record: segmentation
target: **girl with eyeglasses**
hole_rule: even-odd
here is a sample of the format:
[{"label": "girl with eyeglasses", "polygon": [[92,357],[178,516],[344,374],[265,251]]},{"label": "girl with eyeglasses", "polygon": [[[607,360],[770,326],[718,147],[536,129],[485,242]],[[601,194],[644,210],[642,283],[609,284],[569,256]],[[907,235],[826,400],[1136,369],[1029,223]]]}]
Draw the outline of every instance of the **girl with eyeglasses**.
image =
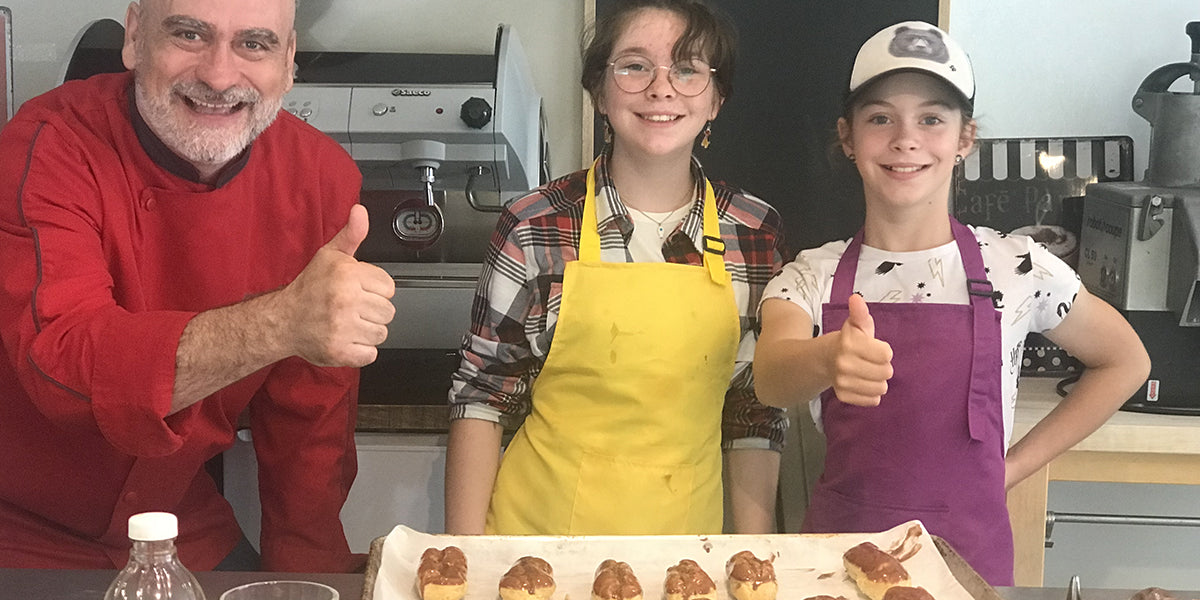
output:
[{"label": "girl with eyeglasses", "polygon": [[[1005,491],[1094,431],[1139,387],[1149,371],[1149,359],[1134,331],[1119,313],[1084,289],[1072,269],[1029,237],[962,225],[948,214],[953,169],[974,146],[976,123],[972,117],[975,86],[971,63],[957,43],[933,25],[911,21],[886,28],[865,42],[855,60],[843,117],[837,122],[841,149],[862,176],[866,212],[864,226],[854,238],[805,251],[768,285],[761,308],[762,330],[755,359],[756,387],[763,401],[781,408],[806,401],[826,440],[826,464],[808,505],[802,532],[882,531],[916,518],[933,534],[943,538],[993,585],[1013,585],[1013,545]],[[1043,333],[1084,363],[1086,370],[1062,402],[1017,444],[1009,446],[1023,343],[1028,331]]]},{"label": "girl with eyeglasses", "polygon": [[[764,285],[782,262],[779,215],[767,204],[730,186],[709,181],[691,151],[698,138],[709,139],[709,127],[732,90],[734,41],[732,26],[701,0],[634,0],[599,19],[584,53],[582,82],[606,124],[607,146],[591,167],[549,183],[512,203],[501,217],[480,280],[470,329],[450,394],[452,420],[446,469],[446,528],[450,533],[549,534],[698,534],[723,532],[722,447],[729,466],[734,529],[744,533],[773,531],[779,454],[786,425],[784,413],[755,401],[750,368],[754,340],[750,320]],[[523,420],[500,459],[502,426]]]}]

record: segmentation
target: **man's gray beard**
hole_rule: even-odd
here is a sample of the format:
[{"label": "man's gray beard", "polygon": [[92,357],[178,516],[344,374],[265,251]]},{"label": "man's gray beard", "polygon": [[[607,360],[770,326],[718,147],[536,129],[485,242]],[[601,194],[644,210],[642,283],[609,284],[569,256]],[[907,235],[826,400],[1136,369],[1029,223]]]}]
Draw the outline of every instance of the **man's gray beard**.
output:
[{"label": "man's gray beard", "polygon": [[[137,80],[135,87],[138,110],[146,123],[167,146],[183,158],[195,164],[223,165],[237,156],[255,139],[273,123],[282,105],[282,97],[266,100],[251,90],[234,89],[222,93],[213,91],[202,83],[177,84],[165,95],[158,97],[148,94],[141,82]],[[211,98],[234,95],[251,104],[242,110],[250,110],[249,127],[242,129],[231,136],[202,127],[182,123],[172,116],[172,98],[178,90],[193,90],[198,86],[204,89]]]}]

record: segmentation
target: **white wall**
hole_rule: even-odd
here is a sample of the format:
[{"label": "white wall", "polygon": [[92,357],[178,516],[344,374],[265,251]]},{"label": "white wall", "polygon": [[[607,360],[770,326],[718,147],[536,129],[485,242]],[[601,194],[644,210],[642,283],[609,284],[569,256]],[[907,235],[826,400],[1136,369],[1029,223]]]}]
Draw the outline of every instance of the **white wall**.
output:
[{"label": "white wall", "polygon": [[[422,52],[492,54],[497,24],[513,24],[527,53],[538,91],[543,95],[547,115],[552,176],[580,168],[581,94],[579,83],[579,39],[583,21],[582,0],[335,0],[301,0],[297,20],[300,50]],[[59,84],[71,46],[78,32],[94,19],[111,18],[122,22],[129,0],[2,0],[13,12],[15,103],[20,103]]]},{"label": "white wall", "polygon": [[964,45],[975,66],[977,85],[976,113],[981,123],[983,136],[996,138],[1130,135],[1134,141],[1136,179],[1141,180],[1146,167],[1150,125],[1131,109],[1132,96],[1142,81],[1151,71],[1164,64],[1190,61],[1190,41],[1184,30],[1186,22],[1200,20],[1200,3],[1195,0],[1148,0],[1136,2],[1125,0],[950,0],[949,32]]}]

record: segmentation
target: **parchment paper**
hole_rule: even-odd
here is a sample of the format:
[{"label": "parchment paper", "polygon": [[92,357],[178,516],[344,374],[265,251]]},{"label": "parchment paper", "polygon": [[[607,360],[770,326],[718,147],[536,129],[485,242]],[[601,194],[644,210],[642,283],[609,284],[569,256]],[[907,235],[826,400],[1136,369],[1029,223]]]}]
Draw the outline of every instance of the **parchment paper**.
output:
[{"label": "parchment paper", "polygon": [[881,533],[817,535],[609,536],[558,537],[550,536],[455,536],[426,534],[398,525],[385,539],[373,595],[374,600],[419,600],[416,582],[416,567],[425,548],[455,545],[464,551],[468,564],[466,600],[497,600],[499,579],[520,556],[531,555],[546,559],[553,566],[557,588],[552,600],[589,600],[595,568],[605,559],[612,558],[629,563],[641,582],[645,600],[662,600],[666,569],[685,557],[697,561],[717,584],[717,600],[731,600],[724,564],[734,553],[748,549],[764,560],[773,556],[781,600],[799,600],[816,595],[843,596],[849,600],[867,600],[845,574],[841,555],[849,548],[867,540],[886,550],[898,545],[912,526],[920,527],[918,552],[903,562],[914,584],[924,587],[938,600],[972,600],[972,596],[955,578],[927,531],[916,520]]}]

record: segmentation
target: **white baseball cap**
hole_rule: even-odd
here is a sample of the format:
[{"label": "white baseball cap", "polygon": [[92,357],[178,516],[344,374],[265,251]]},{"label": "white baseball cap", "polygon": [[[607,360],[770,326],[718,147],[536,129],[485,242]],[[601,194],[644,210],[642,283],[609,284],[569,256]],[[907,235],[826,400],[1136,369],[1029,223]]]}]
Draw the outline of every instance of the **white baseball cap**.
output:
[{"label": "white baseball cap", "polygon": [[969,106],[973,106],[975,87],[972,65],[966,53],[948,34],[935,26],[921,21],[909,21],[892,25],[875,34],[864,43],[856,56],[849,83],[850,99],[862,87],[882,76],[897,71],[920,71],[939,77],[960,93]]}]

